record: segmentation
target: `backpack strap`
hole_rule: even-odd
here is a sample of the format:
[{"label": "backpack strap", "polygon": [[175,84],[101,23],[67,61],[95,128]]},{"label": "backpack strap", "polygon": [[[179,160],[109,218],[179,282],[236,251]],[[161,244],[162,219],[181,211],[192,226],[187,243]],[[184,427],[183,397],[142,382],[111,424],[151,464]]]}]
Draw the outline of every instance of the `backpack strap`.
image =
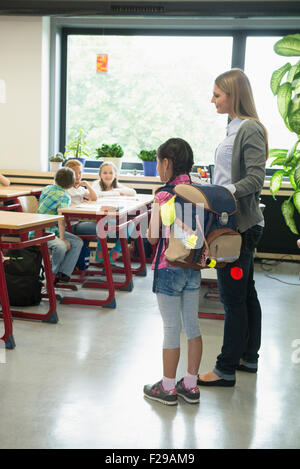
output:
[{"label": "backpack strap", "polygon": [[166,185],[159,188],[155,193],[156,194],[162,191],[165,191],[171,194],[174,194],[175,196],[173,189],[177,186],[170,184],[166,184]]}]

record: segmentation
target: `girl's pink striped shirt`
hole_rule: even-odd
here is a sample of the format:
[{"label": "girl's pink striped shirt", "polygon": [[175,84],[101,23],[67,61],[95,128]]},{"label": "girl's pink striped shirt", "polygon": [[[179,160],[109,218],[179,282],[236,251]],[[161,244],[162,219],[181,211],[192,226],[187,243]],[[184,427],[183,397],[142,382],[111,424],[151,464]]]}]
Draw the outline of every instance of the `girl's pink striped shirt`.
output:
[{"label": "girl's pink striped shirt", "polygon": [[[155,195],[155,199],[159,204],[161,206],[173,197],[173,195],[163,190],[161,191]],[[190,184],[190,179],[188,174],[183,174],[178,176],[175,179],[169,183],[172,185],[185,184]],[[158,269],[167,268],[165,267],[170,267],[170,265],[166,259],[164,253],[166,248],[166,244],[165,244],[162,249],[158,266]],[[152,266],[152,270],[154,270],[155,266],[156,258],[157,254],[157,250],[156,249],[156,254],[153,261]],[[167,242],[169,233],[169,228],[166,228],[165,231],[166,242]]]}]

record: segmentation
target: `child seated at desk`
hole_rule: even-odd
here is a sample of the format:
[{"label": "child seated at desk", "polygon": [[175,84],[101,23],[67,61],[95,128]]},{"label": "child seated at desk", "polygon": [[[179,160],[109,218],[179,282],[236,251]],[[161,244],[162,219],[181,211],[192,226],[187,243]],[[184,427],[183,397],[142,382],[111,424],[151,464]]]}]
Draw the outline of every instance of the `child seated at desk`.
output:
[{"label": "child seated at desk", "polygon": [[[97,194],[91,186],[87,181],[82,181],[82,163],[75,159],[66,162],[65,166],[70,168],[74,171],[75,175],[75,181],[74,186],[68,189],[67,192],[71,199],[71,205],[78,205],[86,200],[97,201]],[[71,222],[72,228],[72,233],[79,235],[96,235],[96,222],[90,221],[81,221],[77,222]]]},{"label": "child seated at desk", "polygon": [[[94,181],[92,184],[92,187],[96,193],[99,198],[107,196],[136,196],[136,191],[132,188],[123,185],[118,182],[117,175],[117,169],[115,165],[111,162],[106,162],[101,165],[99,172],[99,179]],[[116,260],[120,256],[121,252],[121,247],[120,240],[118,239],[114,248],[110,252],[110,258],[111,262]],[[101,261],[102,257],[101,245],[99,241],[98,242],[96,256],[96,260]],[[127,228],[127,238],[129,237],[135,225]]]},{"label": "child seated at desk", "polygon": [[113,196],[132,196],[136,195],[136,191],[132,188],[123,185],[118,182],[117,176],[117,169],[115,165],[111,162],[106,162],[101,165],[99,172],[99,179],[94,181],[92,184],[92,187],[96,193],[98,197]]},{"label": "child seated at desk", "polygon": [[10,180],[4,176],[5,175],[0,174],[0,187],[1,185],[5,186],[9,186],[10,184]]},{"label": "child seated at desk", "polygon": [[[60,220],[57,225],[47,229],[47,231],[54,232],[56,236],[55,239],[48,242],[48,246],[52,255],[52,272],[56,275],[54,283],[63,282],[68,282],[76,264],[84,242],[79,237],[65,231],[65,220]],[[68,189],[74,186],[75,180],[75,172],[70,168],[63,168],[57,171],[55,178],[55,184],[46,186],[40,197],[37,213],[46,214],[57,215],[60,209],[66,208],[70,205],[71,199],[67,192]]]}]

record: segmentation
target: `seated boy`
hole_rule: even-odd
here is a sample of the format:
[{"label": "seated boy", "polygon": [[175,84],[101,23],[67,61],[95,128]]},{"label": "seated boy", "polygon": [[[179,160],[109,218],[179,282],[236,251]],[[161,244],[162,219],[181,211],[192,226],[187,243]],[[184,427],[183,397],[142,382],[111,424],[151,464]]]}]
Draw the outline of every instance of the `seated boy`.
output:
[{"label": "seated boy", "polygon": [[[65,231],[65,220],[60,220],[57,226],[48,228],[47,231],[54,232],[57,238],[48,242],[48,247],[50,248],[52,256],[52,272],[56,275],[55,284],[59,282],[68,282],[76,264],[83,244],[82,240],[73,234],[69,233]],[[70,168],[63,168],[58,170],[55,176],[55,184],[45,187],[40,197],[37,213],[44,214],[50,214],[54,215],[58,214],[60,209],[67,208],[70,204],[70,197],[67,193],[67,189],[74,186],[75,178],[74,171]]]}]

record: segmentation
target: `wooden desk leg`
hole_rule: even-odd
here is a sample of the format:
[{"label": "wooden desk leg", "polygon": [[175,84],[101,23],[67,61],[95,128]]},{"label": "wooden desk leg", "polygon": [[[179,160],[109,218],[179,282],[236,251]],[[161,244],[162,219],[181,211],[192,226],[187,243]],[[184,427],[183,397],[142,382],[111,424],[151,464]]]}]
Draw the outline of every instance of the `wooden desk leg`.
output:
[{"label": "wooden desk leg", "polygon": [[110,262],[108,249],[107,245],[106,238],[99,238],[101,245],[101,249],[103,257],[103,264],[107,281],[102,283],[103,282],[99,282],[89,281],[84,283],[83,287],[87,286],[93,288],[108,288],[108,297],[104,300],[90,299],[70,297],[63,297],[61,301],[62,304],[79,304],[96,306],[100,306],[104,308],[116,308],[115,291],[115,285],[113,280],[111,263]]},{"label": "wooden desk leg", "polygon": [[52,268],[50,258],[48,244],[44,243],[40,245],[40,247],[42,253],[45,271],[46,282],[46,286],[48,294],[49,300],[49,310],[47,314],[43,320],[43,322],[56,323],[58,322],[58,316],[56,310],[56,299],[53,279]]},{"label": "wooden desk leg", "polygon": [[6,348],[11,349],[15,349],[15,343],[13,335],[12,320],[8,295],[4,268],[3,266],[4,258],[2,251],[0,251],[0,298],[2,306],[2,311],[4,323],[4,335],[0,339],[4,341]]}]

